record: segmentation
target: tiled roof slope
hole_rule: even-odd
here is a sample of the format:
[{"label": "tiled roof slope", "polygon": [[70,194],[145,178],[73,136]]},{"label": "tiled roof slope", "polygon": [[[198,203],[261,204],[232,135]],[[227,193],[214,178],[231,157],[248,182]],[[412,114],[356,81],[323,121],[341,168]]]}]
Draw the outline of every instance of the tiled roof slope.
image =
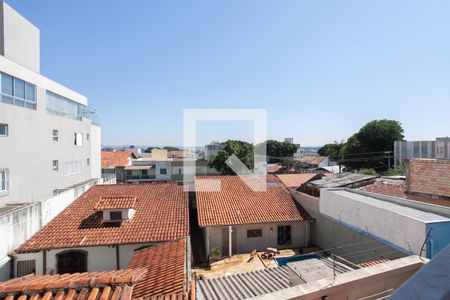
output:
[{"label": "tiled roof slope", "polygon": [[129,269],[105,272],[92,272],[56,275],[44,275],[38,276],[30,275],[13,279],[0,283],[0,299],[5,299],[9,300],[18,299],[27,299],[28,296],[30,300],[48,299],[85,300],[83,299],[126,300],[132,299],[133,288],[138,281],[142,280],[147,272],[146,268],[137,268],[135,269]]},{"label": "tiled roof slope", "polygon": [[300,159],[300,162],[311,165],[318,165],[324,160],[328,158],[329,157],[323,156],[304,156],[304,157]]},{"label": "tiled roof slope", "polygon": [[[199,224],[202,227],[228,225],[233,225],[277,222],[298,221],[306,220],[312,218],[301,207],[297,206],[286,188],[272,175],[267,176],[268,187],[266,191],[256,192],[251,189],[237,176],[206,176],[196,177],[195,184]],[[201,191],[205,186],[205,179],[215,180],[219,180],[221,185],[221,191]]]},{"label": "tiled roof slope", "polygon": [[304,173],[302,174],[280,174],[276,175],[278,178],[286,187],[291,188],[296,188],[305,183],[311,180],[318,178],[320,178],[321,174],[317,173]]},{"label": "tiled roof slope", "polygon": [[97,210],[116,209],[123,209],[134,208],[135,206],[136,201],[136,197],[129,196],[127,197],[101,197],[99,202],[97,203],[96,208]]},{"label": "tiled roof slope", "polygon": [[176,296],[177,294],[182,295],[186,291],[187,285],[187,276],[185,268],[186,252],[186,239],[181,239],[164,243],[154,246],[135,251],[135,252],[128,266],[130,268],[142,267],[146,268],[148,272],[143,280],[136,285],[133,291],[133,298],[145,298],[143,299],[153,298],[158,299],[164,295]]},{"label": "tiled roof slope", "polygon": [[131,158],[136,158],[136,157],[132,151],[102,151],[101,154],[101,167],[104,168],[120,167],[124,167],[128,165],[128,160],[131,156]]},{"label": "tiled roof slope", "polygon": [[[15,251],[19,253],[36,251],[47,249],[65,248],[107,245],[127,244],[168,241],[188,236],[189,232],[188,207],[188,194],[183,191],[183,187],[171,182],[163,184],[144,184],[134,185],[130,184],[118,185],[96,185],[76,200]],[[96,206],[102,197],[128,197],[131,196],[136,197],[135,214],[131,220],[117,223],[102,223],[102,211],[96,210]]]}]

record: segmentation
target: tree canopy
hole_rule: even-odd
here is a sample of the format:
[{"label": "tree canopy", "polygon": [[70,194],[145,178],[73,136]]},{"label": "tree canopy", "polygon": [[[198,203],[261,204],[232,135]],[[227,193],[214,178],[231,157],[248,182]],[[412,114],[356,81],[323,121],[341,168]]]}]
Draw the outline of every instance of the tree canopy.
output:
[{"label": "tree canopy", "polygon": [[258,145],[257,147],[261,147],[264,143],[266,146],[266,154],[268,157],[268,162],[271,163],[275,162],[279,162],[281,158],[292,157],[295,152],[296,152],[298,148],[297,145],[285,142],[281,142],[274,140],[267,140],[266,142]]},{"label": "tree canopy", "polygon": [[254,147],[252,144],[243,141],[233,140],[229,140],[222,144],[222,148],[218,155],[211,158],[209,162],[208,161],[208,166],[215,169],[219,172],[224,175],[234,175],[235,173],[226,165],[225,161],[233,154],[237,156],[242,162],[245,165],[251,170],[253,169],[253,165],[254,159],[253,155]]},{"label": "tree canopy", "polygon": [[343,153],[343,149],[345,145],[346,144],[342,142],[338,143],[336,140],[334,143],[330,143],[325,145],[318,150],[318,154],[322,156],[328,156],[330,160],[337,160],[342,159]]}]

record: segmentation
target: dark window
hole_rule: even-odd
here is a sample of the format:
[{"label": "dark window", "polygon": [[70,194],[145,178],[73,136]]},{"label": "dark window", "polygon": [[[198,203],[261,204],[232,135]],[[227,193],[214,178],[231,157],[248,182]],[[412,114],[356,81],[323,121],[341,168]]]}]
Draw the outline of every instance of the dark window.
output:
[{"label": "dark window", "polygon": [[75,273],[82,272],[87,272],[87,252],[78,250],[68,250],[57,254],[57,274]]},{"label": "dark window", "polygon": [[291,244],[291,226],[278,226],[278,245],[282,245]]},{"label": "dark window", "polygon": [[162,175],[166,175],[167,173],[167,169],[163,168],[160,169],[160,174]]},{"label": "dark window", "polygon": [[90,159],[88,157],[86,160],[87,165],[90,165]]},{"label": "dark window", "polygon": [[120,211],[114,211],[110,212],[110,220],[122,220],[122,212]]},{"label": "dark window", "polygon": [[247,230],[247,238],[253,238],[262,237],[262,229],[250,229],[252,230]]},{"label": "dark window", "polygon": [[148,170],[142,170],[142,174],[141,172],[142,176],[148,176]]},{"label": "dark window", "polygon": [[52,133],[52,140],[57,142],[59,139],[59,131],[57,130],[53,130]]},{"label": "dark window", "polygon": [[8,136],[8,124],[6,124],[0,123],[0,136]]},{"label": "dark window", "polygon": [[34,260],[26,260],[22,261],[18,261],[17,264],[17,277],[26,276],[24,275],[32,274],[36,272],[36,261]]}]

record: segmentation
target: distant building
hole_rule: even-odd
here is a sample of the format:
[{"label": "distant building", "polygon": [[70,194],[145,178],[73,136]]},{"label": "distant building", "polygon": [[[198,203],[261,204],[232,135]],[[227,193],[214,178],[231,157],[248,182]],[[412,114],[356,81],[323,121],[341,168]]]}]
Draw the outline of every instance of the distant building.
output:
[{"label": "distant building", "polygon": [[294,139],[289,137],[288,137],[284,139],[284,142],[291,144],[295,143],[294,142]]},{"label": "distant building", "polygon": [[222,146],[220,142],[216,141],[212,141],[207,145],[205,145],[204,156],[205,154],[205,158],[208,162],[213,156],[217,156],[220,151],[222,148]]},{"label": "distant building", "polygon": [[303,165],[303,168],[318,168],[325,167],[329,166],[330,162],[328,157],[326,156],[303,156],[300,160],[300,161]]},{"label": "distant building", "polygon": [[394,164],[396,167],[401,165],[405,163],[409,160],[414,158],[443,159],[450,159],[450,137],[441,137],[443,138],[438,138],[434,141],[398,141],[394,142]]},{"label": "distant building", "polygon": [[[237,176],[219,176],[195,177],[195,191],[199,225],[203,231],[207,255],[212,249],[217,249],[223,257],[238,253],[249,252],[254,249],[261,250],[268,247],[289,248],[307,247],[309,239],[309,223],[311,219],[307,212],[297,205],[287,190],[273,175],[268,175],[268,189],[264,192],[256,192],[251,189]],[[214,192],[207,191],[211,183],[206,181],[220,181],[220,191]]]},{"label": "distant building", "polygon": [[107,176],[112,175],[116,176],[117,182],[125,182],[126,178],[126,170],[125,172],[126,167],[131,165],[131,161],[136,158],[135,154],[131,151],[102,151],[101,156],[102,176]]},{"label": "distant building", "polygon": [[[300,144],[295,144],[297,147],[297,151],[293,154],[293,158],[296,160],[300,160],[304,156],[303,149],[302,149]],[[284,142],[291,144],[294,144],[294,139],[292,138],[286,138],[285,137]]]}]

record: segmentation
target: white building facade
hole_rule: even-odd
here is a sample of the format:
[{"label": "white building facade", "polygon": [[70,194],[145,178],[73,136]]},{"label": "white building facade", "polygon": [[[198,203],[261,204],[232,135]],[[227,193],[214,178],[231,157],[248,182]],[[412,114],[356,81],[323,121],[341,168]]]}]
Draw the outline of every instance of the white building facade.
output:
[{"label": "white building facade", "polygon": [[3,54],[0,59],[0,206],[10,203],[26,203],[41,200],[52,196],[61,190],[94,178],[101,178],[100,157],[101,129],[95,119],[96,113],[88,107],[86,97],[45,77],[39,73],[39,30],[4,2],[0,2],[1,9],[2,37],[0,48]]},{"label": "white building facade", "polygon": [[398,141],[394,142],[394,163],[396,167],[401,165],[414,158],[442,159],[450,159],[450,138],[448,137],[435,138],[437,139],[434,141]]}]

